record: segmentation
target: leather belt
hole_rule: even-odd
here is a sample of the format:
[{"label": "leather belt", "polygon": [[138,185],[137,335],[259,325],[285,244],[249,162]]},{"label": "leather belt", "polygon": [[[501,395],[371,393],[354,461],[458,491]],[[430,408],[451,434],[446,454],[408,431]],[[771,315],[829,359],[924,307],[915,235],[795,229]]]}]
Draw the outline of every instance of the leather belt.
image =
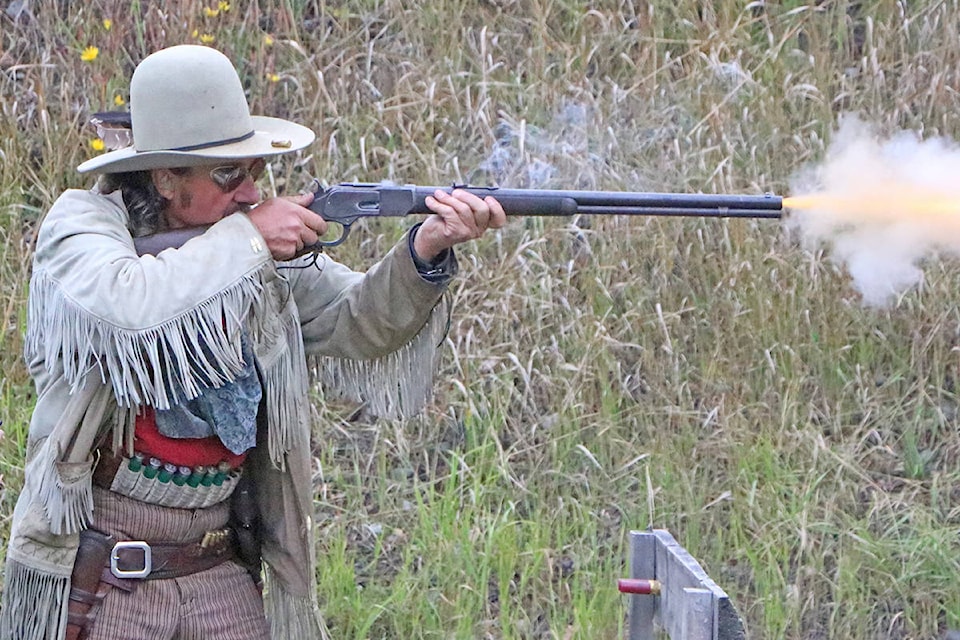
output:
[{"label": "leather belt", "polygon": [[225,528],[207,532],[202,540],[189,543],[150,543],[143,541],[119,541],[113,537],[92,529],[82,531],[76,560],[72,574],[68,605],[68,619],[65,636],[67,640],[84,640],[89,633],[104,598],[111,587],[130,592],[134,591],[139,579],[154,579],[177,578],[207,570],[236,557],[235,534],[229,529]]},{"label": "leather belt", "polygon": [[225,528],[208,532],[201,541],[186,543],[131,541],[114,541],[109,560],[109,570],[115,576],[122,579],[165,579],[182,577],[212,568],[236,557],[234,533],[230,529]]}]

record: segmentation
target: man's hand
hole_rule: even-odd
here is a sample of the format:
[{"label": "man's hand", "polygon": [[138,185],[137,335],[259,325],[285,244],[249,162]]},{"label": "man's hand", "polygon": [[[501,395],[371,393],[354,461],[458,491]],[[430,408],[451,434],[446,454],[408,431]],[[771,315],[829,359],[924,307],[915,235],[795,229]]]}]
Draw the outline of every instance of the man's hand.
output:
[{"label": "man's hand", "polygon": [[311,192],[299,195],[268,199],[253,208],[247,215],[260,232],[274,259],[279,261],[288,260],[300,255],[305,247],[316,243],[327,230],[328,224],[322,217],[307,208],[315,198]]},{"label": "man's hand", "polygon": [[431,260],[443,251],[463,242],[479,238],[487,229],[503,227],[506,222],[506,216],[500,203],[492,196],[481,198],[464,190],[456,189],[450,194],[438,189],[432,197],[426,197],[426,204],[433,214],[426,219],[420,227],[414,239],[414,249],[420,258],[427,261]]}]

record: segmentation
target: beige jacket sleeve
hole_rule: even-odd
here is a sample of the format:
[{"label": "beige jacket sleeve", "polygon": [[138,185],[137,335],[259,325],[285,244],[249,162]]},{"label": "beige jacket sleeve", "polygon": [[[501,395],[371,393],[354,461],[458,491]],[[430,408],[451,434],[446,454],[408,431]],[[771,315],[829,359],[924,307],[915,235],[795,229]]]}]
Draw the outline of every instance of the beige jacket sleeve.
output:
[{"label": "beige jacket sleeve", "polygon": [[[24,354],[33,374],[40,380],[44,371],[63,376],[74,387],[92,368],[98,368],[111,383],[120,406],[153,405],[163,409],[183,396],[194,397],[201,388],[230,378],[242,368],[238,336],[250,309],[262,293],[262,273],[273,268],[272,260],[253,224],[243,215],[229,216],[175,251],[165,251],[155,256],[138,256],[126,226],[128,214],[116,198],[73,189],[64,193],[49,212],[39,232],[30,292],[30,315]],[[175,370],[178,380],[173,389],[168,375]],[[63,372],[54,370],[62,363]]]},{"label": "beige jacket sleeve", "polygon": [[354,359],[369,359],[383,357],[404,346],[422,330],[446,289],[445,285],[431,283],[423,279],[416,269],[405,237],[384,258],[365,273],[356,272],[324,255],[320,256],[316,268],[291,269],[290,281],[300,317],[307,355]]}]

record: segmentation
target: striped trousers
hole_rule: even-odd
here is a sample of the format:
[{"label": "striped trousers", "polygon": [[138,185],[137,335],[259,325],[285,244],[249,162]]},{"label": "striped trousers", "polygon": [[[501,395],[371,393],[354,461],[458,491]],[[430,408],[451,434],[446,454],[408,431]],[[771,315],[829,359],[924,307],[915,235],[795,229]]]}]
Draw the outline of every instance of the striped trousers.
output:
[{"label": "striped trousers", "polygon": [[[90,631],[89,640],[268,640],[270,635],[259,590],[246,570],[233,562],[224,562],[214,568],[180,578],[138,581],[137,587],[131,594],[115,588],[109,591]],[[204,509],[189,510],[163,507],[128,498],[94,486],[94,528],[124,540],[187,542],[200,539],[205,532],[225,527],[229,516],[229,502]]]}]

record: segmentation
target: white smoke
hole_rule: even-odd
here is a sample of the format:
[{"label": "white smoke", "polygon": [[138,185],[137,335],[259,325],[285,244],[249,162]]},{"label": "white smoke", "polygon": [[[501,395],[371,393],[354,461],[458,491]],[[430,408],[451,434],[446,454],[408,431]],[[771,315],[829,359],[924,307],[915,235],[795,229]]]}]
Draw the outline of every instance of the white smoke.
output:
[{"label": "white smoke", "polygon": [[798,229],[807,242],[829,244],[831,258],[845,265],[866,305],[883,306],[923,280],[922,261],[939,251],[960,256],[960,149],[954,141],[943,138],[920,139],[916,134],[903,132],[885,139],[857,117],[846,116],[842,121],[823,163],[792,180],[791,189],[797,207],[791,207],[790,225]]}]

